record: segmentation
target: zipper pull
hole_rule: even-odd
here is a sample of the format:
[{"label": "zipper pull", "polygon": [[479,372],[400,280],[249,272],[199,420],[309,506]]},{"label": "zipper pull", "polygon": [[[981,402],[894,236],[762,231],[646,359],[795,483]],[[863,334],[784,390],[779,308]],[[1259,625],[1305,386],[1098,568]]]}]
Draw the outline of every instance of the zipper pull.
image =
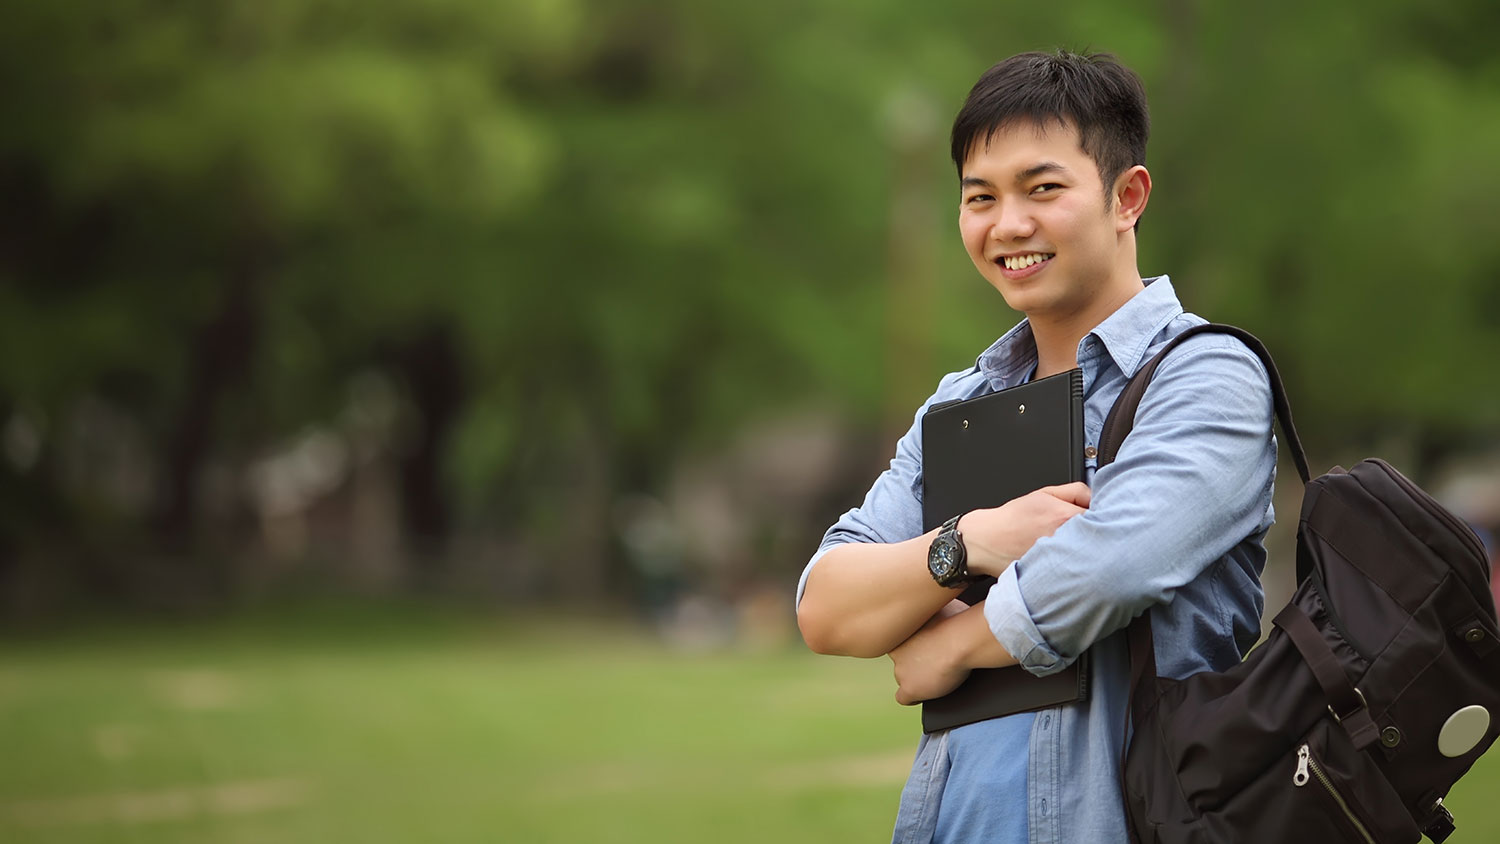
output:
[{"label": "zipper pull", "polygon": [[1298,758],[1297,767],[1293,779],[1293,784],[1298,787],[1305,786],[1309,780],[1310,751],[1307,744],[1302,744],[1298,750]]},{"label": "zipper pull", "polygon": [[1437,844],[1442,844],[1456,829],[1454,816],[1443,804],[1443,799],[1439,798],[1432,807],[1432,817],[1422,831],[1429,839]]}]

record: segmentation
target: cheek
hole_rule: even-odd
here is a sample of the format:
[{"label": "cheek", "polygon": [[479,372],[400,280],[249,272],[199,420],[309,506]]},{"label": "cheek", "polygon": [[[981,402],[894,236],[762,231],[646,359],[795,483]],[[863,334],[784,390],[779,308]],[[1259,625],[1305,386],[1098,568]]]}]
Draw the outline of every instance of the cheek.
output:
[{"label": "cheek", "polygon": [[985,234],[982,222],[960,218],[960,235],[966,249],[971,255],[982,256]]}]

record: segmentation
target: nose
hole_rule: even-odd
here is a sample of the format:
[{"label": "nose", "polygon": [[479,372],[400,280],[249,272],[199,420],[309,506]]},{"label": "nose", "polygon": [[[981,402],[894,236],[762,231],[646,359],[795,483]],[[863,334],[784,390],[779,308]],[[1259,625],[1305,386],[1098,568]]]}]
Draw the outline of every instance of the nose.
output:
[{"label": "nose", "polygon": [[989,233],[992,240],[1001,243],[1013,242],[1029,238],[1035,233],[1036,227],[1034,218],[1029,214],[1022,203],[1001,202],[995,211],[995,217]]}]

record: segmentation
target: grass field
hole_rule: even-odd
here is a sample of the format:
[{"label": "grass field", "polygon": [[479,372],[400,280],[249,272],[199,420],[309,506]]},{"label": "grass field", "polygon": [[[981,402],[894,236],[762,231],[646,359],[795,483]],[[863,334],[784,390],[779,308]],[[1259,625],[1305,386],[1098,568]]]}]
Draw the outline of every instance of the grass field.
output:
[{"label": "grass field", "polygon": [[[517,842],[840,842],[888,840],[894,805],[915,743],[916,713],[893,704],[886,663],[815,657],[793,648],[757,654],[682,655],[617,626],[463,619],[431,612],[318,611],[188,624],[98,625],[0,644],[0,842]],[[1456,843],[1500,841],[1500,762],[1492,753],[1447,801],[1460,819]]]}]

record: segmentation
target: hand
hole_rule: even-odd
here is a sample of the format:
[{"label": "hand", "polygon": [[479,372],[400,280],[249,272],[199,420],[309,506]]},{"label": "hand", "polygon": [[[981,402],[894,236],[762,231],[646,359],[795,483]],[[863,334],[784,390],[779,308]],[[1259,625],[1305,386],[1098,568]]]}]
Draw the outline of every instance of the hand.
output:
[{"label": "hand", "polygon": [[970,669],[960,664],[951,640],[952,625],[957,624],[962,614],[946,614],[947,607],[899,646],[887,654],[893,664],[893,672],[898,686],[895,697],[899,704],[908,705],[943,696],[958,687],[969,675]]},{"label": "hand", "polygon": [[1045,487],[1010,501],[1000,507],[971,511],[963,516],[958,527],[963,534],[969,572],[998,577],[1014,561],[1026,553],[1041,537],[1050,536],[1067,520],[1083,512],[1089,506],[1091,495],[1089,488],[1080,481],[1064,485]]}]

